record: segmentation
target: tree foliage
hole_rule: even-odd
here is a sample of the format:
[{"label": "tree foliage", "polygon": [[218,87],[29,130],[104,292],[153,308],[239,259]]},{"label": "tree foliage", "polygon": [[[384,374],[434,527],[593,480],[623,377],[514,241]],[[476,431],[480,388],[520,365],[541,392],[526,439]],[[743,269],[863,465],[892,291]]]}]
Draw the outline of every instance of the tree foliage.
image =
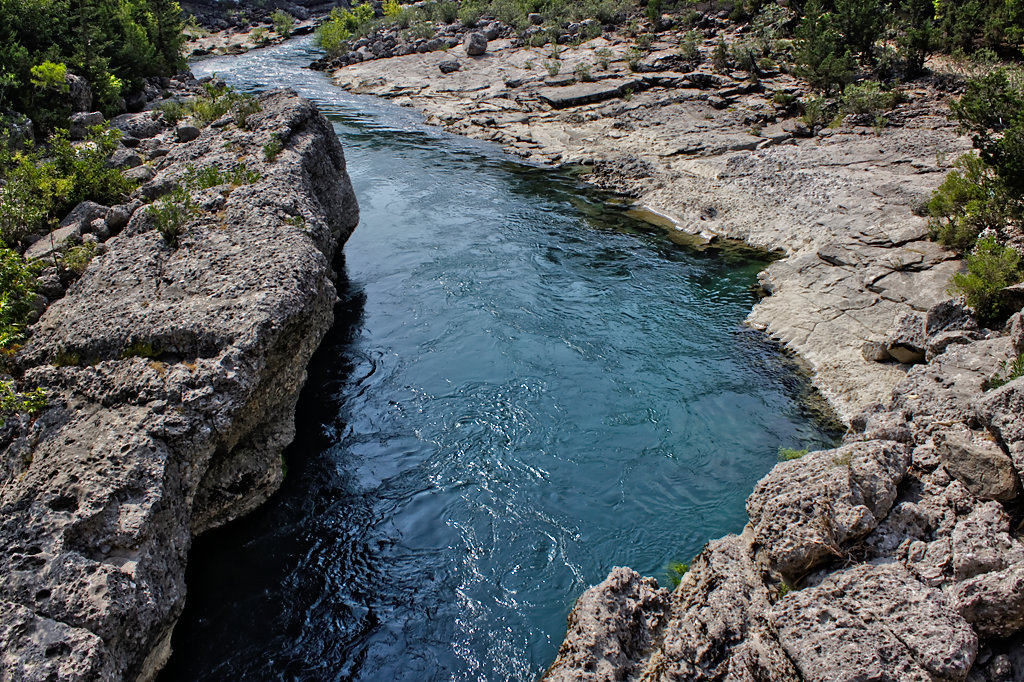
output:
[{"label": "tree foliage", "polygon": [[94,95],[94,104],[110,114],[117,109],[123,94],[141,86],[146,77],[173,74],[184,65],[182,50],[184,40],[180,7],[173,0],[0,0],[0,110],[13,109],[36,119],[42,111],[57,106],[52,97],[39,98],[39,69],[44,67],[50,89],[58,84],[51,79],[57,73],[54,69],[63,65],[69,72],[87,79]]}]

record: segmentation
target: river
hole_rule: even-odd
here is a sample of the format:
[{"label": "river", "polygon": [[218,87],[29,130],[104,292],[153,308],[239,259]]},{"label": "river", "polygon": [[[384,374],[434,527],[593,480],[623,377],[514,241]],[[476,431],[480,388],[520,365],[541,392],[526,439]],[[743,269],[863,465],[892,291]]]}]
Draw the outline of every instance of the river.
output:
[{"label": "river", "polygon": [[741,323],[754,302],[755,275],[768,261],[744,250],[691,251],[673,244],[610,197],[589,189],[567,174],[518,164],[493,146],[452,136],[424,125],[415,112],[337,89],[325,76],[302,68],[316,56],[307,37],[245,55],[204,60],[192,66],[197,75],[217,74],[240,89],[255,91],[288,85],[319,104],[342,139],[362,212],[361,223],[344,249],[336,323],[315,358],[298,408],[298,437],[286,454],[288,472],[282,491],[253,515],[196,541],[190,561],[188,604],[174,636],[172,658],[160,680],[534,680],[553,662],[574,599],[620,564],[667,582],[670,561],[689,561],[708,540],[743,528],[744,499],[777,459],[778,448],[825,445],[835,437],[804,407],[808,384],[775,346]]}]

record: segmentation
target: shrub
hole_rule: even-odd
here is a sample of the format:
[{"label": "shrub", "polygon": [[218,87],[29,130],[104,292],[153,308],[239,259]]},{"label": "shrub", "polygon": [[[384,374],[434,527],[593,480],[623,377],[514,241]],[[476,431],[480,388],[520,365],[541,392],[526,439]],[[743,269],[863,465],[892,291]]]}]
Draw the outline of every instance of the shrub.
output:
[{"label": "shrub", "polygon": [[[276,33],[286,38],[289,37],[294,29],[294,18],[288,13],[278,8],[271,16],[271,20]],[[393,4],[397,5],[397,1],[391,0]]]},{"label": "shrub", "polygon": [[29,316],[34,311],[35,295],[37,286],[36,275],[41,266],[35,263],[27,263],[17,252],[5,247],[0,247],[0,349],[7,351],[24,340],[26,327]]},{"label": "shrub", "polygon": [[712,64],[715,71],[722,72],[729,68],[729,53],[727,45],[724,38],[720,38],[712,54]]},{"label": "shrub", "polygon": [[954,161],[954,167],[928,201],[929,227],[932,238],[945,245],[963,252],[971,250],[980,232],[988,229],[998,230],[1007,222],[1011,211],[1005,189],[992,169],[975,154],[965,154]]},{"label": "shrub", "polygon": [[180,238],[185,232],[186,225],[197,210],[192,201],[190,193],[184,187],[176,187],[169,196],[150,205],[146,210],[154,221],[154,227],[163,237],[166,243],[173,248],[177,248]]},{"label": "shrub", "polygon": [[96,254],[98,248],[96,242],[85,242],[81,245],[73,246],[66,250],[61,257],[60,264],[64,268],[73,272],[79,275],[83,274],[91,261]]},{"label": "shrub", "polygon": [[973,252],[966,256],[967,272],[955,274],[952,279],[951,292],[965,295],[968,305],[974,308],[980,319],[987,322],[998,320],[1003,312],[1002,289],[1022,280],[1021,255],[1012,247],[1000,245],[994,237],[988,236],[979,239]]},{"label": "shrub", "polygon": [[805,15],[796,31],[798,46],[796,57],[797,64],[796,73],[827,94],[843,88],[845,84],[852,81],[857,71],[857,66],[849,47],[839,31],[831,14],[824,12],[819,0],[810,0],[805,9]]},{"label": "shrub", "polygon": [[841,101],[841,112],[849,114],[874,114],[892,109],[897,104],[901,101],[902,95],[897,91],[884,89],[878,81],[866,81],[858,84],[850,84],[845,88]]},{"label": "shrub", "polygon": [[268,162],[273,162],[283,149],[283,145],[279,138],[275,135],[271,140],[264,144],[263,149],[264,159]]},{"label": "shrub", "polygon": [[689,31],[679,40],[679,54],[684,59],[695,63],[700,61],[701,56],[698,45],[700,39],[695,31]]},{"label": "shrub", "polygon": [[250,34],[250,38],[254,44],[259,46],[266,45],[270,40],[267,29],[261,26],[252,30]]},{"label": "shrub", "polygon": [[557,60],[545,60],[544,65],[550,76],[555,76],[559,73],[561,66],[561,62]]},{"label": "shrub", "polygon": [[28,234],[47,230],[71,208],[87,198],[107,205],[125,199],[134,186],[121,172],[106,165],[107,160],[116,147],[121,132],[101,125],[90,130],[84,144],[71,144],[66,131],[59,130],[50,137],[45,147],[29,147],[22,151],[11,152],[5,144],[0,144],[0,238],[9,245],[17,244]]},{"label": "shrub", "polygon": [[[350,11],[335,7],[331,12],[328,19],[319,26],[315,33],[315,42],[331,56],[337,56],[348,50],[348,41],[354,37],[360,37],[367,34],[372,24],[374,17],[374,12],[371,4],[362,4],[354,7]],[[432,5],[428,4],[424,5],[424,10]]]}]

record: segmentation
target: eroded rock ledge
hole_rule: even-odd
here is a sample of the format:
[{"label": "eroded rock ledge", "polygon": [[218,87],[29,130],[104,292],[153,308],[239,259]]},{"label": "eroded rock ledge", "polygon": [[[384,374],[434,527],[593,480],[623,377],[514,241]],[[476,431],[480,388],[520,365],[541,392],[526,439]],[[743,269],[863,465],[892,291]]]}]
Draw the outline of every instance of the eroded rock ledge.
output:
[{"label": "eroded rock ledge", "polygon": [[[119,235],[109,240],[81,279],[45,311],[19,358],[27,383],[47,386],[51,407],[32,422],[11,420],[6,429],[0,480],[0,638],[3,654],[0,677],[9,680],[131,680],[152,678],[169,653],[169,635],[183,606],[185,565],[193,535],[248,512],[276,489],[282,480],[281,451],[292,440],[295,405],[308,361],[331,324],[336,296],[331,262],[359,219],[339,139],[313,105],[288,92],[261,97],[262,111],[250,116],[244,129],[230,123],[230,114],[186,143],[155,114],[136,114],[136,118],[158,171],[139,192],[150,197],[180,181],[188,166],[231,168],[240,162],[260,177],[250,184],[227,184],[193,193],[199,211],[189,219],[176,248],[168,244],[145,209],[137,209]],[[262,149],[274,137],[284,147],[271,161]]]}]

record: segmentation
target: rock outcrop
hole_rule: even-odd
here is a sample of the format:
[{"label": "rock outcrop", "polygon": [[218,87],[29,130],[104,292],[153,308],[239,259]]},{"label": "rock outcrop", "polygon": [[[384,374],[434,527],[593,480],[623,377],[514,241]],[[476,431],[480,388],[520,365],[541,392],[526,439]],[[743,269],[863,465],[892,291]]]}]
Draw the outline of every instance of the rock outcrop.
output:
[{"label": "rock outcrop", "polygon": [[[121,233],[107,240],[82,277],[43,314],[17,361],[26,383],[47,388],[50,407],[35,419],[9,419],[2,431],[0,498],[0,650],[0,678],[12,680],[148,680],[154,676],[169,653],[170,634],[183,606],[185,565],[193,536],[246,513],[273,492],[282,481],[281,452],[293,436],[294,408],[309,359],[332,322],[335,299],[332,262],[359,218],[338,137],[313,105],[288,92],[262,96],[260,109],[239,128],[230,114],[194,135],[180,135],[150,112],[117,122],[150,141],[155,175],[138,193],[138,200],[105,214],[105,223],[118,224]],[[157,230],[157,216],[141,203],[185,183],[194,211],[182,213],[174,240]],[[243,165],[247,176],[203,189],[184,182],[188,173],[215,165],[224,172]],[[283,149],[270,161],[262,148],[275,138]]]}]

